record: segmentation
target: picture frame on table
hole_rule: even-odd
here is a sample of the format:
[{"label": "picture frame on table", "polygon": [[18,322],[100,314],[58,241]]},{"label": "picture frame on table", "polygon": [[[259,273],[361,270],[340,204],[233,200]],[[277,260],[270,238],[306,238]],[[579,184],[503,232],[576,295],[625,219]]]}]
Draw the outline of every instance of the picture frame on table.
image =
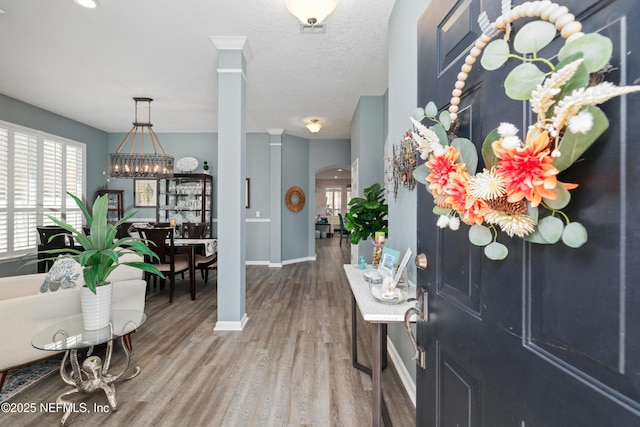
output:
[{"label": "picture frame on table", "polygon": [[378,270],[384,275],[390,277],[394,277],[399,258],[400,253],[396,250],[388,247],[384,247],[379,261]]},{"label": "picture frame on table", "polygon": [[157,207],[157,180],[153,179],[140,179],[134,178],[134,207]]}]

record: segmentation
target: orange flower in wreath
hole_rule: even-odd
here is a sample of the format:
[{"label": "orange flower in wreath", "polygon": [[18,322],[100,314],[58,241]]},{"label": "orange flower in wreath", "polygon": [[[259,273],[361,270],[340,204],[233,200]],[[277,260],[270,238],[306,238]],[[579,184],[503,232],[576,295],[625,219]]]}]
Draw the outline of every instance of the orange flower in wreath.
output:
[{"label": "orange flower in wreath", "polygon": [[429,170],[429,174],[426,179],[429,183],[429,188],[433,195],[446,195],[445,187],[447,186],[449,179],[449,174],[463,169],[465,165],[461,163],[456,163],[459,156],[458,150],[454,147],[450,146],[445,146],[443,155],[432,155],[426,165]]},{"label": "orange flower in wreath", "polygon": [[462,221],[470,225],[478,224],[482,224],[483,218],[480,212],[487,206],[483,200],[472,197],[469,193],[469,183],[471,176],[467,169],[449,173],[449,181],[446,188],[447,198],[446,200],[451,206],[460,216]]},{"label": "orange flower in wreath", "polygon": [[536,129],[531,129],[528,133],[524,147],[511,148],[505,149],[501,144],[501,140],[495,141],[492,145],[494,153],[500,160],[496,166],[497,172],[506,181],[507,198],[508,202],[514,203],[524,199],[528,200],[533,207],[539,206],[543,198],[554,200],[557,195],[552,191],[558,183],[556,176],[559,172],[553,165],[553,159],[550,154],[549,143],[549,136],[547,132],[541,132]]}]

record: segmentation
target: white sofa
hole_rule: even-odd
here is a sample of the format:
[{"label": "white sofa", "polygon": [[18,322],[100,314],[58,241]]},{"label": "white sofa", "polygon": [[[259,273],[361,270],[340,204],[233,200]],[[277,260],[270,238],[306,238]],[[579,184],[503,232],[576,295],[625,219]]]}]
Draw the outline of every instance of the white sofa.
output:
[{"label": "white sofa", "polygon": [[[0,389],[1,389],[8,370],[54,355],[54,353],[36,349],[31,344],[32,337],[40,331],[69,317],[80,313],[80,288],[60,289],[55,292],[40,293],[40,288],[47,274],[45,273],[0,278]],[[112,308],[144,311],[145,305],[146,283],[143,279],[143,271],[127,266],[121,265],[116,268],[109,277],[113,283]],[[126,260],[142,260],[138,256],[130,254],[122,258]]]}]

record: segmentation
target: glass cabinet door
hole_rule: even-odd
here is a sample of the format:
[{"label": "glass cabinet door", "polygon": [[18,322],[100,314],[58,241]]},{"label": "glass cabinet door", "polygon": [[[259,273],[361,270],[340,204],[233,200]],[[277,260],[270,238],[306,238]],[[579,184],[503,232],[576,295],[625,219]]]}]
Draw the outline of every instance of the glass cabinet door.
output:
[{"label": "glass cabinet door", "polygon": [[165,179],[160,182],[160,191],[158,199],[157,222],[170,222],[175,221],[176,225],[181,225],[188,222],[205,222],[209,223],[208,232],[208,237],[211,237],[213,201],[213,177],[206,174],[175,174],[173,178]]}]

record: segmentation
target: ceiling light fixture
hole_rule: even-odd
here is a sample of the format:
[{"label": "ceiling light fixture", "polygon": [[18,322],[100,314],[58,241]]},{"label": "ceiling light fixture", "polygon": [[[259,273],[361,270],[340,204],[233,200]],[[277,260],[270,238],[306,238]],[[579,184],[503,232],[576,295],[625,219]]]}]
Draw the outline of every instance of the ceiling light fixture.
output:
[{"label": "ceiling light fixture", "polygon": [[317,119],[313,119],[306,123],[306,126],[311,133],[318,133],[322,126],[319,122],[319,120]]},{"label": "ceiling light fixture", "polygon": [[335,11],[337,4],[337,0],[286,0],[286,6],[289,12],[300,20],[305,25],[310,25],[312,26],[320,24],[325,18]]},{"label": "ceiling light fixture", "polygon": [[96,0],[72,0],[77,4],[85,8],[92,9],[98,8],[98,4]]},{"label": "ceiling light fixture", "polygon": [[[115,154],[109,154],[110,168],[110,177],[119,178],[165,178],[173,176],[174,157],[166,154],[153,130],[150,120],[150,104],[153,99],[142,97],[134,97],[135,105],[135,121],[132,128],[119,146]],[[154,153],[144,153],[145,129],[148,133]],[[137,137],[140,136],[140,153],[134,153]],[[122,149],[131,140],[131,147],[128,153],[121,153]],[[138,119],[144,117],[145,108],[148,120]]]}]

